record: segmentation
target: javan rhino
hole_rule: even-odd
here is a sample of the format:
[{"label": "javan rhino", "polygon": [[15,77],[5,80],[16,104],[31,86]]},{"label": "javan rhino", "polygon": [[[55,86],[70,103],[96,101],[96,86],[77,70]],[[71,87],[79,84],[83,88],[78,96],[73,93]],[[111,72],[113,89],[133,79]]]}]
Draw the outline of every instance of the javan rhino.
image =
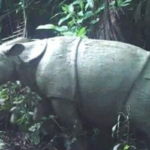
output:
[{"label": "javan rhino", "polygon": [[76,138],[71,147],[67,147],[67,149],[76,150],[86,150],[86,145],[82,141],[83,137],[79,135],[83,132],[82,118],[94,126],[99,127],[101,131],[105,133],[105,136],[111,135],[111,129],[116,122],[118,112],[122,112],[126,107],[130,107],[130,118],[131,124],[136,130],[141,132],[147,136],[148,142],[150,142],[150,64],[150,53],[138,47],[119,42],[112,41],[85,39],[74,37],[57,37],[48,39],[31,41],[26,43],[16,44],[2,44],[0,48],[0,84],[10,81],[20,80],[23,84],[28,86],[42,97],[50,100],[52,107],[62,123],[71,131]]}]

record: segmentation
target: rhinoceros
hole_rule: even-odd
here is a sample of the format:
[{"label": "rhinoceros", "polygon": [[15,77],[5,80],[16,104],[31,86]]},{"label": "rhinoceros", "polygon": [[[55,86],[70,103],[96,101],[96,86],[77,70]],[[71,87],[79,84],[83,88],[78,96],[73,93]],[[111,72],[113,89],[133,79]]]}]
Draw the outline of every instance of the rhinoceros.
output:
[{"label": "rhinoceros", "polygon": [[103,40],[85,39],[77,37],[56,37],[42,40],[36,40],[15,44],[9,44],[5,43],[0,46],[0,85],[8,81],[20,80],[21,83],[30,87],[34,91],[38,93],[43,98],[49,100],[53,108],[61,123],[65,125],[68,129],[76,138],[71,146],[67,147],[67,149],[76,150],[87,150],[86,143],[81,135],[83,131],[83,123],[82,119],[86,121],[94,127],[98,127],[105,136],[111,136],[111,129],[116,123],[117,117],[119,112],[126,112],[126,108],[130,108],[130,123],[136,131],[143,133],[147,137],[147,141],[150,142],[150,64],[150,53],[138,47],[120,42]]}]

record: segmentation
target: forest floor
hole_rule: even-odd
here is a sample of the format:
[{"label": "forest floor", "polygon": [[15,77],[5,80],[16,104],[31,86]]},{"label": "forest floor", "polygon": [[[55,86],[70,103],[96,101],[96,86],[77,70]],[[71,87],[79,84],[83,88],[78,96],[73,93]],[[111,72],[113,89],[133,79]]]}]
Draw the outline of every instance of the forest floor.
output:
[{"label": "forest floor", "polygon": [[0,150],[58,150],[54,147],[53,147],[50,141],[42,142],[37,146],[30,142],[29,137],[30,139],[29,134],[25,133],[18,132],[6,131],[0,131]]}]

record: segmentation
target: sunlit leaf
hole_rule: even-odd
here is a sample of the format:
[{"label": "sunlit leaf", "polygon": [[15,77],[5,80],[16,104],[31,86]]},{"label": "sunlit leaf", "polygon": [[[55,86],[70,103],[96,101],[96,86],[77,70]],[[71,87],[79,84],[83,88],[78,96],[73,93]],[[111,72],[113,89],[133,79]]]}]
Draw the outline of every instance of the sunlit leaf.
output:
[{"label": "sunlit leaf", "polygon": [[89,18],[94,15],[92,11],[88,11],[84,14],[83,18],[85,19]]},{"label": "sunlit leaf", "polygon": [[0,150],[4,150],[4,146],[6,145],[2,139],[0,139]]},{"label": "sunlit leaf", "polygon": [[97,19],[91,21],[90,24],[94,24],[98,22],[99,20],[99,18],[95,18]]},{"label": "sunlit leaf", "polygon": [[104,11],[105,6],[103,3],[95,12],[95,14],[99,14],[103,9]]},{"label": "sunlit leaf", "polygon": [[69,5],[64,5],[63,7],[62,5],[62,9],[64,13],[68,13],[69,11]]},{"label": "sunlit leaf", "polygon": [[78,13],[79,16],[83,16],[84,14],[83,15],[83,10],[79,12]]},{"label": "sunlit leaf", "polygon": [[60,26],[62,27],[57,27],[56,30],[60,32],[63,32],[68,30],[68,27],[66,26]]},{"label": "sunlit leaf", "polygon": [[129,150],[130,146],[129,145],[125,145],[124,148],[124,150]]},{"label": "sunlit leaf", "polygon": [[69,13],[73,13],[74,11],[74,7],[71,3],[71,5],[69,5],[68,9]]},{"label": "sunlit leaf", "polygon": [[93,8],[94,6],[94,0],[87,0],[87,6],[86,4],[87,9],[88,7]]},{"label": "sunlit leaf", "polygon": [[81,18],[77,20],[77,23],[80,24],[83,22],[83,18]]},{"label": "sunlit leaf", "polygon": [[68,26],[70,26],[70,27],[74,25],[75,24],[75,20],[72,20],[68,22]]},{"label": "sunlit leaf", "polygon": [[58,23],[58,25],[60,25],[65,21],[69,19],[72,15],[73,14],[68,14],[67,16],[60,19]]},{"label": "sunlit leaf", "polygon": [[41,25],[36,28],[37,29],[54,29],[58,27],[52,24],[47,24],[45,25]]},{"label": "sunlit leaf", "polygon": [[78,32],[77,35],[77,36],[81,36],[86,34],[86,27],[81,28]]},{"label": "sunlit leaf", "polygon": [[37,130],[39,130],[41,126],[41,123],[37,123],[35,124],[29,128],[29,131],[34,132]]},{"label": "sunlit leaf", "polygon": [[11,115],[10,122],[14,124],[14,122],[15,124],[17,120],[17,116],[16,113],[12,113]]},{"label": "sunlit leaf", "polygon": [[10,111],[11,112],[15,112],[13,111],[17,110],[17,107],[15,106],[11,108]]}]

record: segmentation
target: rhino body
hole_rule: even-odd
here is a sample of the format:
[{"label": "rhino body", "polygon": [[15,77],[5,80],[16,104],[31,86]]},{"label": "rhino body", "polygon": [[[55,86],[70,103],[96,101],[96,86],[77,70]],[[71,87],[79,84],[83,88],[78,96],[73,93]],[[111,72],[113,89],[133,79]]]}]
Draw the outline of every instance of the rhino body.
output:
[{"label": "rhino body", "polygon": [[[141,48],[120,42],[100,40],[84,39],[73,37],[58,37],[42,40],[36,40],[31,42],[7,45],[1,45],[0,62],[0,85],[8,81],[20,80],[24,84],[28,86],[33,90],[37,92],[40,96],[49,100],[55,112],[63,124],[76,136],[82,132],[83,130],[81,117],[94,127],[99,127],[103,132],[109,136],[111,136],[111,128],[116,124],[117,118],[119,112],[126,112],[126,108],[130,108],[131,124],[136,129],[146,135],[149,142],[150,142],[150,76],[150,64],[149,53]],[[77,142],[71,148],[71,150],[77,149],[80,150],[86,150],[86,144],[83,144],[81,137],[77,138]]]}]

